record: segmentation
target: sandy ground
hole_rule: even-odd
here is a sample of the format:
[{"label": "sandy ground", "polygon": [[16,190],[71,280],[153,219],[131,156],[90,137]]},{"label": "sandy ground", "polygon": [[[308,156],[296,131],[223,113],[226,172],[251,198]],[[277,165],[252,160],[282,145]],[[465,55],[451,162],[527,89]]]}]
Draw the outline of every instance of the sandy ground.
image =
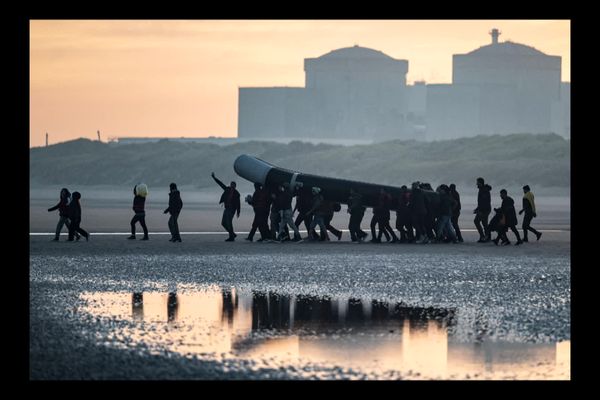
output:
[{"label": "sandy ground", "polygon": [[[202,357],[183,357],[166,349],[151,352],[146,347],[116,339],[110,334],[122,321],[92,317],[80,312],[82,292],[175,290],[200,285],[234,286],[293,294],[338,295],[399,301],[411,306],[459,309],[459,323],[449,332],[452,342],[472,342],[478,326],[485,326],[486,340],[520,343],[551,343],[570,339],[570,227],[568,199],[554,199],[546,204],[540,201],[540,217],[534,226],[545,229],[542,239],[519,246],[495,246],[491,243],[477,244],[477,232],[465,231],[465,243],[424,245],[351,243],[346,232],[342,240],[325,243],[251,243],[243,240],[243,234],[233,243],[225,243],[223,234],[183,234],[183,243],[169,243],[168,235],[152,233],[149,241],[127,241],[124,235],[92,235],[90,242],[50,242],[50,236],[30,235],[30,379],[387,379],[362,373],[317,365],[298,373],[261,359],[260,368],[252,367],[245,360]],[[93,232],[127,232],[131,198],[114,195],[101,196],[103,189],[84,205],[83,227]],[[187,196],[183,191],[185,207],[180,220],[181,231],[220,231],[220,210],[208,200],[219,198],[214,192]],[[30,232],[52,232],[58,215],[44,211],[57,200],[49,190],[47,196],[31,196]],[[161,214],[162,203],[149,203],[148,222],[151,232],[166,231],[167,216]],[[251,220],[251,210],[246,204],[241,218],[235,222],[236,229],[247,231]],[[347,217],[338,212],[335,224],[345,227]],[[462,224],[468,229],[474,228],[467,220]],[[548,379],[543,374],[532,379]],[[407,378],[399,374],[392,379]]]},{"label": "sandy ground", "polygon": [[[126,188],[102,187],[78,188],[82,194],[82,228],[92,232],[129,232],[129,222],[133,216],[131,191]],[[184,206],[178,221],[182,232],[214,232],[223,231],[220,224],[222,212],[218,202],[221,192],[210,189],[201,190],[183,187],[181,190]],[[54,232],[58,218],[58,211],[46,212],[58,202],[58,191],[56,187],[31,188],[30,195],[30,232]],[[535,197],[539,216],[533,220],[532,226],[541,229],[551,229],[570,230],[570,198],[563,196]],[[152,191],[146,201],[146,222],[150,231],[159,232],[168,232],[167,223],[169,216],[163,213],[168,204],[168,194]],[[468,193],[462,195],[463,210],[458,224],[466,229],[474,229],[472,210],[476,207],[475,191],[470,197]],[[250,229],[253,217],[253,209],[247,204],[243,203],[240,218],[234,218],[234,230],[246,232]],[[341,229],[347,229],[349,216],[344,205],[341,212],[335,213],[332,225]],[[366,211],[362,225],[367,230],[372,214],[371,210]],[[514,197],[518,211],[520,209],[521,195]],[[492,200],[493,207],[498,207],[500,203],[499,197]],[[243,198],[251,189],[240,189]],[[395,215],[392,214],[392,227],[395,223]],[[518,222],[522,222],[521,215]]]}]

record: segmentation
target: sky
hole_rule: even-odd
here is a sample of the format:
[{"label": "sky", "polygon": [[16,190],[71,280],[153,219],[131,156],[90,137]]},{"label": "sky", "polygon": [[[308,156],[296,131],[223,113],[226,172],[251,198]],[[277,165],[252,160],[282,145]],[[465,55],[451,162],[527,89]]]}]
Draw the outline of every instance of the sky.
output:
[{"label": "sky", "polygon": [[489,32],[493,27],[501,30],[500,42],[507,40],[531,46],[547,54],[562,57],[562,81],[570,82],[570,20],[165,20],[31,20],[30,25],[30,147],[43,146],[48,131],[50,144],[80,138],[96,139],[98,129],[104,142],[113,137],[135,136],[150,137],[237,137],[238,87],[282,86],[301,87],[305,84],[303,59],[318,57],[335,49],[357,45],[378,50],[394,58],[409,60],[408,83],[423,79],[428,83],[451,83],[453,54],[467,53],[491,42]]}]

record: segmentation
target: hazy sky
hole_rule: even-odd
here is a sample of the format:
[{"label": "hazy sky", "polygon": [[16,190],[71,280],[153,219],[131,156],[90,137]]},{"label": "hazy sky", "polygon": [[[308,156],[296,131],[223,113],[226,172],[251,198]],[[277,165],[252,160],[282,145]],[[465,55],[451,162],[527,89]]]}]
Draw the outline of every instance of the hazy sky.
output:
[{"label": "hazy sky", "polygon": [[50,144],[82,137],[95,139],[97,130],[101,131],[103,141],[114,136],[237,136],[238,86],[304,86],[303,59],[320,56],[332,50],[357,44],[381,51],[394,58],[409,60],[408,83],[423,79],[429,83],[451,83],[452,55],[468,52],[491,42],[489,31],[493,27],[501,29],[500,41],[508,40],[532,46],[547,54],[562,56],[562,81],[570,81],[570,22],[566,20],[305,20],[191,20],[114,21],[106,20],[64,21],[35,20],[30,22],[30,146],[39,146],[45,144],[45,132],[50,134]]}]

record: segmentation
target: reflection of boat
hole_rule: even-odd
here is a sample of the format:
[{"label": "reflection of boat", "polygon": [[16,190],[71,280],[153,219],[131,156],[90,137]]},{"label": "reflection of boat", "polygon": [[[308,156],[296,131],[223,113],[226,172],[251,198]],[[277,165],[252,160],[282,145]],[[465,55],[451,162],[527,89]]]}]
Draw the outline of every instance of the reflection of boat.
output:
[{"label": "reflection of boat", "polygon": [[[293,189],[297,184],[301,185],[302,189],[310,193],[311,187],[315,186],[321,188],[324,198],[331,201],[347,204],[351,188],[363,196],[363,205],[367,207],[373,207],[377,206],[380,190],[383,189],[395,199],[399,198],[402,192],[401,188],[392,186],[361,182],[315,175],[307,174],[278,167],[258,158],[243,154],[234,161],[234,170],[241,177],[253,183],[259,183],[274,191],[278,185],[287,184]],[[424,195],[435,205],[439,200],[438,193],[431,190],[423,190]],[[391,205],[392,211],[397,209],[398,201],[394,201]]]}]

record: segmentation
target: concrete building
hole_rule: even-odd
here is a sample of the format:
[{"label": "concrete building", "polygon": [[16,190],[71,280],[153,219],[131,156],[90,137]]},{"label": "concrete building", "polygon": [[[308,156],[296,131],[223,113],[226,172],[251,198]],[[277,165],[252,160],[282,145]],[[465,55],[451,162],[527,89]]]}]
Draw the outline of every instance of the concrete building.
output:
[{"label": "concrete building", "polygon": [[318,139],[322,138],[378,141],[411,137],[415,134],[407,120],[409,104],[406,77],[408,70],[408,61],[395,59],[379,51],[358,46],[335,50],[316,58],[304,59],[305,87],[297,88],[239,88],[238,137],[243,138],[275,138]]},{"label": "concrete building", "polygon": [[427,89],[427,125],[426,136],[428,140],[447,139],[466,136],[519,133],[545,133],[554,132],[565,136],[569,135],[570,107],[570,89],[561,84],[561,57],[547,55],[532,47],[508,41],[500,43],[498,39],[500,33],[496,28],[490,32],[492,39],[492,43],[466,54],[457,54],[453,56],[453,76],[451,85],[429,85]]}]

